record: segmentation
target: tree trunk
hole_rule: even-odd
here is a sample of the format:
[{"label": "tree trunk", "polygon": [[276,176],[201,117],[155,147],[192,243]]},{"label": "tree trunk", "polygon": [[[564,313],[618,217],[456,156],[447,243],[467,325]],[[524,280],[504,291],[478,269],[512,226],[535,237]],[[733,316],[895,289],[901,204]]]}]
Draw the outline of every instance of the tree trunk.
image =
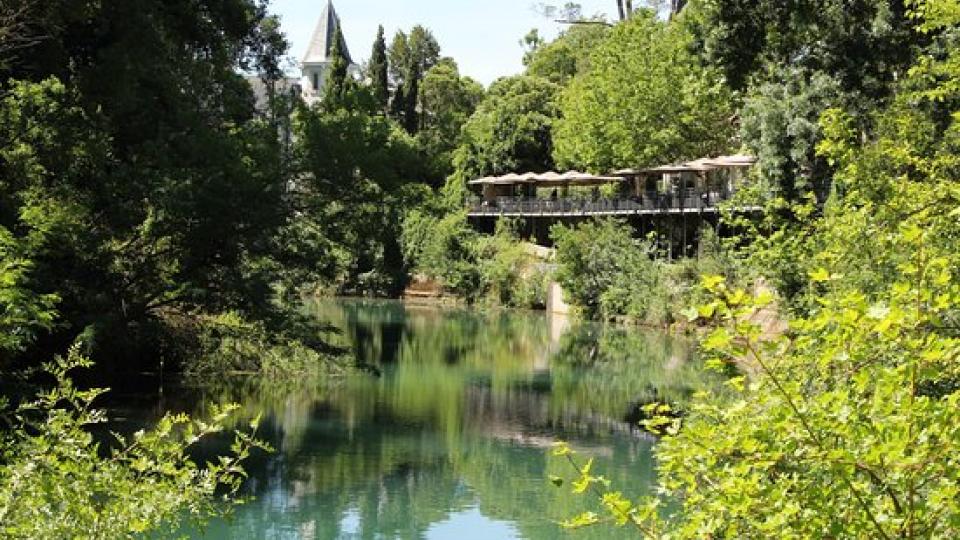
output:
[{"label": "tree trunk", "polygon": [[620,20],[622,21],[626,19],[625,9],[624,7],[623,0],[616,0]]},{"label": "tree trunk", "polygon": [[686,4],[686,0],[671,0],[671,17],[672,17],[679,13],[683,9]]}]

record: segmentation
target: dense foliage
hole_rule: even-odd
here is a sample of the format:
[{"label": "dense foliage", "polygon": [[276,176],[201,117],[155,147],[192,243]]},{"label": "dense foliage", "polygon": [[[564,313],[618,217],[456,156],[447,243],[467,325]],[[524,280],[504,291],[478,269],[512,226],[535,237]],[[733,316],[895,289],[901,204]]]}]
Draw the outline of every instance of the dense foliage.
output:
[{"label": "dense foliage", "polygon": [[491,236],[480,235],[471,228],[464,213],[455,212],[444,215],[424,208],[410,212],[404,220],[402,240],[405,259],[414,262],[412,270],[419,277],[435,281],[447,292],[473,303],[485,303],[502,306],[526,308],[544,308],[546,301],[546,290],[549,274],[542,259],[531,249],[532,245],[521,242],[512,222],[505,220],[500,223],[495,234]]},{"label": "dense foliage", "polygon": [[[94,407],[93,402],[104,390],[79,390],[70,379],[71,370],[92,366],[74,346],[66,358],[59,358],[45,368],[55,381],[53,388],[16,408],[11,428],[0,435],[0,537],[37,539],[88,538],[132,538],[145,533],[174,534],[182,524],[203,523],[208,517],[225,513],[245,476],[239,462],[247,458],[252,449],[266,447],[246,433],[237,432],[230,454],[202,467],[191,458],[187,449],[199,440],[221,430],[233,407],[215,408],[207,422],[192,421],[183,415],[165,415],[152,429],[139,431],[128,437],[116,435],[110,444],[100,445],[101,436],[90,433],[93,428],[103,429],[108,420],[105,412]],[[256,430],[258,420],[252,421],[251,428]]]},{"label": "dense foliage", "polygon": [[[904,79],[893,85],[889,106],[870,115],[870,137],[863,137],[856,111],[829,109],[821,117],[822,140],[815,151],[834,169],[835,195],[819,215],[797,207],[804,222],[787,224],[788,235],[777,234],[749,254],[762,263],[777,262],[777,250],[791,264],[794,304],[788,333],[769,332],[755,317],[775,300],[768,292],[755,297],[713,275],[703,281],[712,298],[691,315],[714,328],[701,344],[714,365],[748,365],[748,374],[729,381],[733,394],[702,393],[682,421],[662,414],[668,409],[653,405],[648,427],[665,434],[658,448],[661,491],[676,498],[677,508],[663,508],[661,500],[630,501],[615,491],[584,462],[572,458],[578,472],[575,490],[594,489],[610,520],[635,527],[640,535],[686,538],[720,537],[951,538],[960,534],[960,466],[956,459],[960,445],[956,412],[960,399],[958,311],[960,296],[960,191],[957,177],[960,75],[955,29],[960,22],[960,7],[955,0],[933,0],[908,3],[918,31],[932,40]],[[570,527],[586,526],[606,518],[587,512],[569,521]],[[573,450],[561,445],[556,454],[571,458]]]},{"label": "dense foliage", "polygon": [[558,86],[544,79],[523,75],[499,79],[489,89],[485,98],[463,128],[464,140],[454,159],[459,177],[464,183],[468,177],[504,174],[513,171],[544,171],[553,169],[551,130],[558,113],[556,99],[559,90]]},{"label": "dense foliage", "polygon": [[573,80],[563,94],[560,119],[554,132],[555,158],[561,167],[573,168],[578,167],[603,172],[626,167],[645,167],[722,153],[730,148],[733,131],[731,95],[717,71],[701,67],[699,61],[689,50],[692,38],[680,24],[659,21],[653,12],[637,12],[629,21],[615,27],[590,56],[589,70]]},{"label": "dense foliage", "polygon": [[177,349],[170,315],[231,310],[266,322],[279,332],[283,313],[274,302],[270,285],[284,278],[270,266],[286,247],[273,241],[292,215],[283,200],[284,182],[276,117],[256,114],[249,85],[234,69],[240,67],[262,70],[266,78],[277,77],[276,61],[285,46],[264,6],[248,0],[211,3],[143,1],[104,5],[92,2],[61,9],[57,2],[32,4],[34,21],[47,33],[0,73],[4,81],[0,113],[0,228],[5,251],[14,256],[3,261],[20,291],[13,295],[17,308],[3,311],[15,319],[32,312],[37,317],[17,331],[18,358],[46,358],[84,332],[102,364],[133,368],[126,361],[138,351]]},{"label": "dense foliage", "polygon": [[674,323],[683,307],[699,300],[699,276],[704,273],[724,272],[737,279],[741,272],[736,261],[722,247],[710,230],[704,230],[699,257],[686,261],[670,262],[658,254],[656,243],[648,239],[634,239],[631,225],[613,220],[596,220],[573,228],[557,225],[551,234],[556,244],[557,270],[554,277],[563,288],[567,301],[580,309],[583,315],[591,319],[622,320],[655,325]]}]

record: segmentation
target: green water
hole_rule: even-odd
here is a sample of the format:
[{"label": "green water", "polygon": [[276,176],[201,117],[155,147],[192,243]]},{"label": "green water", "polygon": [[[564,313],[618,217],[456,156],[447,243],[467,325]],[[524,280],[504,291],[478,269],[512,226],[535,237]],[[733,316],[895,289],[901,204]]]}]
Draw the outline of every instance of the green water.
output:
[{"label": "green water", "polygon": [[[523,313],[478,314],[463,310],[411,307],[389,302],[340,301],[319,303],[311,309],[341,331],[327,337],[349,348],[378,375],[357,375],[327,386],[253,382],[210,384],[194,407],[200,409],[213,402],[236,401],[248,415],[264,413],[261,434],[277,451],[250,461],[246,494],[256,497],[226,520],[213,521],[204,531],[189,531],[194,538],[227,539],[351,539],[383,539],[620,538],[625,532],[601,527],[568,534],[555,523],[590,508],[590,500],[548,483],[548,474],[571,475],[568,465],[549,456],[552,442],[565,439],[586,456],[596,457],[595,467],[631,496],[643,495],[655,479],[650,440],[623,421],[633,404],[654,399],[681,401],[707,382],[685,343],[661,335],[594,325],[573,325],[562,319]],[[213,442],[207,451],[221,450]]]}]

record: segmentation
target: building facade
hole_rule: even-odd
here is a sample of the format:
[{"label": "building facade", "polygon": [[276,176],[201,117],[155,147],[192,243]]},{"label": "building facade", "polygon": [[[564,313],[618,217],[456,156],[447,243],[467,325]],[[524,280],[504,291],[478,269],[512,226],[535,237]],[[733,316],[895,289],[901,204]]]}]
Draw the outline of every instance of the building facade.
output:
[{"label": "building facade", "polygon": [[[333,45],[339,27],[342,37],[343,31],[339,18],[331,0],[328,0],[321,13],[307,48],[303,55],[299,64],[301,73],[299,77],[291,76],[276,82],[275,91],[283,93],[292,93],[301,97],[310,106],[322,100],[323,95],[333,61]],[[254,93],[257,109],[263,111],[267,110],[268,96],[267,88],[259,76],[246,77]],[[358,77],[360,72],[359,66],[353,61],[346,43],[342,41],[340,45],[349,65],[348,72],[351,77]]]},{"label": "building facade", "polygon": [[[343,30],[338,16],[331,0],[328,1],[321,14],[307,49],[300,63],[301,71],[301,77],[299,81],[302,97],[309,106],[321,100],[333,60],[332,53],[338,27],[342,36]],[[356,77],[359,73],[359,68],[353,61],[345,41],[341,41],[340,46],[349,65],[348,72],[352,76]]]}]

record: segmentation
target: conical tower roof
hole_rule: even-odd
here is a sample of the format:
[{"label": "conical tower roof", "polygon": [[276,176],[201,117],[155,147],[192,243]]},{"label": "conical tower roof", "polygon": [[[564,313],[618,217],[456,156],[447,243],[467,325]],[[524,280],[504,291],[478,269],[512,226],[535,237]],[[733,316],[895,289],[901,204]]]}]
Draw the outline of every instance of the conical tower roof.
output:
[{"label": "conical tower roof", "polygon": [[[332,61],[331,54],[337,28],[341,25],[331,0],[327,4],[324,8],[302,62],[304,64],[317,64],[328,63]],[[348,63],[353,64],[345,41],[341,43],[341,48]]]}]

